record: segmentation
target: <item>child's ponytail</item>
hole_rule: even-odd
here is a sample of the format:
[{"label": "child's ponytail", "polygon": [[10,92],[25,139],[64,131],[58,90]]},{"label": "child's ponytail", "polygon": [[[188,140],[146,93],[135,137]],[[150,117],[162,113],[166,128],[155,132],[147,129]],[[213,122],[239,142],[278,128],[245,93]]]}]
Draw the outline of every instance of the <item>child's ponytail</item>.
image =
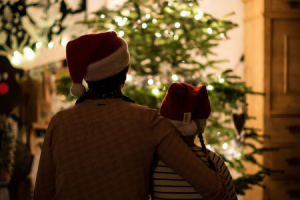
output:
[{"label": "child's ponytail", "polygon": [[213,171],[218,172],[218,171],[215,165],[211,159],[209,155],[209,152],[206,147],[204,141],[202,134],[199,134],[198,137],[200,140],[201,145],[202,149],[206,156],[208,160],[210,166]]}]

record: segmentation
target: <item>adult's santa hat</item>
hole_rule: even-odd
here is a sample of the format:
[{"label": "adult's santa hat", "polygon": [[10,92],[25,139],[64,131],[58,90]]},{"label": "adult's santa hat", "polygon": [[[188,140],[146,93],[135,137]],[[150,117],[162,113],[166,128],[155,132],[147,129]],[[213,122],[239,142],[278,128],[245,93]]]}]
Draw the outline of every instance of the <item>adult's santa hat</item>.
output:
[{"label": "adult's santa hat", "polygon": [[128,49],[127,43],[123,39],[118,37],[114,31],[104,32],[104,33],[84,35],[67,43],[66,54],[68,66],[70,74],[73,84],[70,89],[71,95],[78,97],[82,96],[86,91],[84,86],[82,84],[83,79],[90,81],[96,81],[100,80],[116,75],[124,69],[129,65],[130,55]]},{"label": "adult's santa hat", "polygon": [[205,85],[197,87],[190,85],[186,83],[172,83],[169,88],[166,95],[163,100],[160,110],[160,114],[164,117],[170,120],[177,128],[181,133],[182,136],[193,136],[198,128],[195,121],[204,129],[207,119],[211,113],[211,108],[206,87]]}]

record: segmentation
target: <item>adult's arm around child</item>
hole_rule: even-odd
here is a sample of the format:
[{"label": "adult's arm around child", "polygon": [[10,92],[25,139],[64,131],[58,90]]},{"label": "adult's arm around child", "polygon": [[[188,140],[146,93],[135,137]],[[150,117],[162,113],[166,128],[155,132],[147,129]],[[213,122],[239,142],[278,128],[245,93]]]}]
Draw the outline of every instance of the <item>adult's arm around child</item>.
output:
[{"label": "adult's arm around child", "polygon": [[179,136],[175,127],[166,119],[161,116],[155,111],[151,110],[149,114],[151,127],[152,127],[152,133],[157,143],[157,153],[160,160],[162,161],[177,173],[188,182],[207,200],[227,200],[227,194],[226,187],[217,173],[206,167],[204,163],[193,154],[192,152]]}]

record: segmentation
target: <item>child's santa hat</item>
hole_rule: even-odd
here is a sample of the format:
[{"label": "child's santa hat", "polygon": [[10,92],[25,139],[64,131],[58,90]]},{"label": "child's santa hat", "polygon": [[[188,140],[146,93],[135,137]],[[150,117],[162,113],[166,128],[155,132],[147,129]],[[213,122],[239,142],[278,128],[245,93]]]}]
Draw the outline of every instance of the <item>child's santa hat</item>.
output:
[{"label": "child's santa hat", "polygon": [[200,125],[205,127],[206,123],[206,119],[210,116],[211,112],[211,108],[206,87],[205,85],[197,87],[184,83],[172,83],[169,88],[166,95],[163,100],[160,110],[160,114],[164,117],[170,120],[179,130],[183,136],[189,136],[194,135],[197,129],[197,126],[195,122],[200,123]]},{"label": "child's santa hat", "polygon": [[67,61],[70,74],[73,84],[70,91],[73,96],[79,97],[83,95],[86,91],[82,83],[83,79],[90,81],[96,81],[100,80],[116,75],[124,69],[129,65],[130,55],[128,49],[127,43],[123,39],[118,37],[114,31],[104,32],[104,33],[84,35],[78,38],[71,41],[67,44],[66,53]]}]

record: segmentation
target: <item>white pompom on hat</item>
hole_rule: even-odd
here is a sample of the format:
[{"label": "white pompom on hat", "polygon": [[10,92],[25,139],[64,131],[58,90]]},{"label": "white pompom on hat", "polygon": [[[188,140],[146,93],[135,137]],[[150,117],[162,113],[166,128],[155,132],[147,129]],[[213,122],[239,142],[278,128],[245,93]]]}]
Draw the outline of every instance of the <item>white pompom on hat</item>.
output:
[{"label": "white pompom on hat", "polygon": [[84,35],[78,38],[71,41],[67,44],[66,53],[68,67],[73,84],[70,89],[70,93],[74,96],[79,97],[83,95],[86,91],[85,87],[82,84],[83,79],[90,81],[96,81],[100,80],[116,75],[124,69],[129,65],[130,55],[128,49],[127,43],[123,39],[118,37],[114,31],[104,32],[104,33]]}]

